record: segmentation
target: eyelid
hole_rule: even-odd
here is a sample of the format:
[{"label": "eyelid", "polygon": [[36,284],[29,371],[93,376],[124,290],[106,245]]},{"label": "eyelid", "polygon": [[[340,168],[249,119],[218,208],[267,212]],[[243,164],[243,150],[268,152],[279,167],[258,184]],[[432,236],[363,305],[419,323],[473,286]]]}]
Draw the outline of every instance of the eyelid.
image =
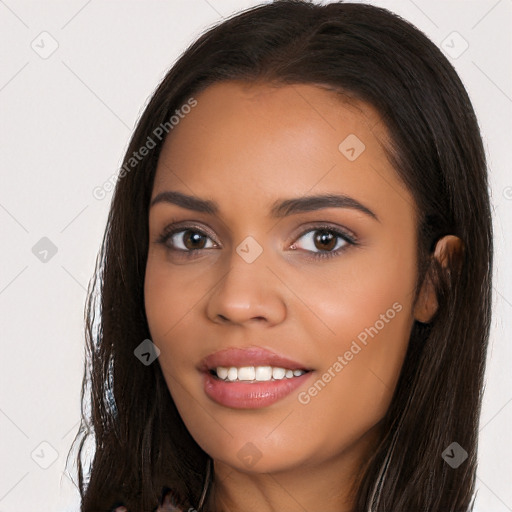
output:
[{"label": "eyelid", "polygon": [[[297,232],[287,241],[286,245],[295,244],[297,240],[312,232],[316,231],[323,230],[335,233],[337,237],[345,240],[348,245],[354,246],[359,245],[357,236],[350,230],[344,227],[321,221],[314,222],[313,220],[306,228],[302,224]],[[168,225],[157,238],[156,242],[165,245],[169,238],[179,232],[190,230],[195,231],[206,236],[212,240],[216,247],[222,247],[215,237],[212,233],[210,228],[194,223],[183,221]],[[318,255],[336,255],[345,249],[343,248],[332,251],[326,251],[312,252],[312,258],[318,257]],[[180,249],[173,249],[169,248],[169,250],[186,255],[195,253],[198,251],[206,250],[212,248],[200,249],[192,249],[187,251]],[[308,253],[311,251],[302,251]]]},{"label": "eyelid", "polygon": [[160,235],[157,235],[157,241],[162,240],[171,236],[179,232],[189,230],[196,231],[209,237],[216,245],[220,245],[215,236],[210,228],[200,225],[193,223],[187,223],[187,221],[169,224],[165,227]]},{"label": "eyelid", "polygon": [[[350,240],[357,243],[357,236],[352,231],[345,227],[323,221],[311,221],[306,229],[302,224],[291,236],[289,241],[293,240],[297,237],[302,236],[315,229],[321,229],[337,231],[346,236]],[[179,230],[194,229],[207,235],[215,241],[215,236],[212,229],[207,226],[201,225],[194,223],[189,223],[187,220],[182,222],[173,222],[163,229],[163,234],[169,234]],[[216,244],[220,244],[217,240]]]},{"label": "eyelid", "polygon": [[[318,222],[312,221],[311,223],[307,223],[308,226],[301,225],[298,229],[291,237],[291,241],[295,242],[297,240],[312,231],[319,230],[331,231],[339,234],[341,237],[346,239],[349,243],[357,244],[358,240],[357,236],[350,230],[344,227],[327,222],[317,221]],[[287,244],[291,243],[290,240]]]}]

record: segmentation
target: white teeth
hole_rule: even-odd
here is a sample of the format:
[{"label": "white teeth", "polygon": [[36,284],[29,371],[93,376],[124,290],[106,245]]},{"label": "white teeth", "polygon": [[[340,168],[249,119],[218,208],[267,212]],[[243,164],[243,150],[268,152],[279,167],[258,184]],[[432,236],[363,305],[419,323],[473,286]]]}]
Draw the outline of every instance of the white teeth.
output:
[{"label": "white teeth", "polygon": [[285,378],[286,370],[283,368],[277,367],[272,369],[272,377],[276,380],[280,380],[284,378]]},{"label": "white teeth", "polygon": [[216,371],[217,371],[217,375],[220,379],[225,380],[228,376],[228,368],[222,367],[218,367]]},{"label": "white teeth", "polygon": [[233,367],[230,367],[228,371],[227,379],[231,381],[237,380],[238,375],[238,371],[237,368]]},{"label": "white teeth", "polygon": [[238,376],[238,380],[244,381],[248,381],[256,379],[255,378],[255,371],[254,367],[242,367],[237,369]]},{"label": "white teeth", "polygon": [[305,370],[297,370],[285,369],[280,367],[264,366],[260,366],[252,367],[220,367],[214,368],[219,379],[232,382],[235,381],[257,381],[259,382],[272,380],[281,380],[285,378],[290,378],[297,377],[304,374]]},{"label": "white teeth", "polygon": [[256,367],[255,378],[255,380],[260,381],[269,381],[272,377],[272,367],[270,366],[262,366],[260,367]]}]

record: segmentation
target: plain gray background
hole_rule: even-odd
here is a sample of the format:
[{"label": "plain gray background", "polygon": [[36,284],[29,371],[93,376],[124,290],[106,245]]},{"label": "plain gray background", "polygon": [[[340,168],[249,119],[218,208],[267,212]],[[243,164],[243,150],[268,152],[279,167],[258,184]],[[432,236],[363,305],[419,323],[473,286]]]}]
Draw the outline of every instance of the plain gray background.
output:
[{"label": "plain gray background", "polygon": [[[33,2],[0,0],[0,113],[1,153],[0,222],[3,230],[0,275],[1,348],[0,389],[0,512],[39,510],[78,511],[79,505],[76,490],[69,475],[75,476],[73,463],[65,470],[66,457],[78,425],[84,348],[83,303],[105,226],[111,194],[98,201],[91,192],[117,173],[133,127],[154,88],[181,52],[210,25],[257,2],[246,0],[91,1],[84,0]],[[511,349],[509,333],[512,321],[511,233],[512,221],[512,173],[510,169],[512,124],[511,35],[512,0],[445,1],[407,0],[368,2],[391,9],[421,29],[446,52],[465,84],[477,112],[488,154],[494,214],[496,257],[493,321],[480,436],[477,510],[481,512],[512,511],[512,403]]]}]

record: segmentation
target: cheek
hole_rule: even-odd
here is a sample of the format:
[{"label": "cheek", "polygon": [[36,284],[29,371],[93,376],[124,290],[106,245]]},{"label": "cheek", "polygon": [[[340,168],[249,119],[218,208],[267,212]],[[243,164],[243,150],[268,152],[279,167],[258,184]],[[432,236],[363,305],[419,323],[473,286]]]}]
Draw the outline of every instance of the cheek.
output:
[{"label": "cheek", "polygon": [[416,276],[415,249],[412,243],[400,246],[398,241],[394,241],[387,234],[387,241],[381,240],[376,242],[374,247],[368,247],[354,251],[344,260],[342,265],[323,280],[328,286],[316,286],[309,294],[318,314],[330,329],[330,344],[335,345],[338,350],[351,341],[358,339],[362,342],[373,337],[387,340],[387,350],[407,341],[410,329]]},{"label": "cheek", "polygon": [[[171,272],[171,267],[159,253],[150,251],[146,268],[144,287],[144,300],[147,320],[152,342],[161,350],[158,361],[163,373],[168,388],[179,410],[183,419],[190,418],[190,412],[182,411],[182,404],[187,402],[188,395],[183,386],[186,380],[183,369],[190,367],[191,359],[190,346],[176,341],[187,338],[187,330],[191,328],[190,319],[194,305],[205,292],[184,283],[182,272]],[[192,411],[192,417],[196,416]]]},{"label": "cheek", "polygon": [[318,330],[318,318],[313,319],[308,327],[312,333],[315,322],[317,327],[316,348],[320,363],[315,375],[297,395],[297,402],[293,410],[294,421],[277,428],[266,442],[267,453],[275,448],[282,455],[284,449],[291,458],[294,448],[287,440],[299,436],[304,450],[308,446],[318,459],[346,448],[370,431],[385,415],[389,407],[403,363],[412,326],[410,287],[412,278],[408,275],[398,282],[395,276],[384,273],[353,275],[356,285],[348,281],[328,292],[318,293],[311,289],[310,299],[315,306],[315,311],[330,328]]},{"label": "cheek", "polygon": [[144,286],[144,298],[146,315],[149,327],[154,343],[158,345],[172,340],[182,325],[189,321],[189,317],[200,300],[208,291],[208,277],[196,272],[191,278],[191,271],[187,272],[170,264],[160,252],[150,250],[146,267]]},{"label": "cheek", "polygon": [[162,270],[162,266],[155,263],[149,254],[146,270],[144,286],[144,298],[146,315],[151,335],[154,342],[158,345],[164,336],[166,332],[172,328],[175,321],[174,314],[170,313],[175,311],[178,304],[177,295],[169,291],[169,287],[165,286],[166,281],[165,274]]},{"label": "cheek", "polygon": [[[358,418],[363,422],[376,422],[385,414],[393,394],[403,363],[413,323],[412,305],[415,276],[414,258],[395,254],[391,250],[387,263],[382,252],[380,262],[358,258],[358,267],[352,266],[351,271],[337,276],[336,285],[321,289],[316,287],[309,290],[310,302],[316,305],[314,311],[328,329],[322,329],[322,335],[316,338],[316,353],[321,356],[317,382],[304,391],[301,402],[314,410],[318,406],[318,412],[329,403],[333,421],[336,416]],[[313,321],[307,329],[313,332]]]},{"label": "cheek", "polygon": [[173,377],[178,375],[183,361],[187,356],[186,344],[173,342],[185,322],[199,296],[197,291],[192,292],[190,286],[181,286],[179,280],[179,272],[170,273],[170,264],[160,260],[160,255],[149,253],[146,269],[144,288],[144,297],[146,316],[152,341],[160,350],[159,362],[171,393],[173,386]]}]

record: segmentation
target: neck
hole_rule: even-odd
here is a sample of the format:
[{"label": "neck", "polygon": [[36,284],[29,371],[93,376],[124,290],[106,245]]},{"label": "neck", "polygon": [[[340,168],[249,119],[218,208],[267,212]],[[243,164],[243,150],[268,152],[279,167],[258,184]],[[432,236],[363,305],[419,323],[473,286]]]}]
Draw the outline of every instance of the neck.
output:
[{"label": "neck", "polygon": [[376,440],[375,435],[367,435],[348,450],[319,463],[304,463],[299,466],[282,471],[265,473],[246,473],[219,461],[214,461],[214,483],[207,508],[208,512],[281,512],[285,510],[322,510],[322,512],[354,512],[356,495],[362,473],[362,468]]}]

